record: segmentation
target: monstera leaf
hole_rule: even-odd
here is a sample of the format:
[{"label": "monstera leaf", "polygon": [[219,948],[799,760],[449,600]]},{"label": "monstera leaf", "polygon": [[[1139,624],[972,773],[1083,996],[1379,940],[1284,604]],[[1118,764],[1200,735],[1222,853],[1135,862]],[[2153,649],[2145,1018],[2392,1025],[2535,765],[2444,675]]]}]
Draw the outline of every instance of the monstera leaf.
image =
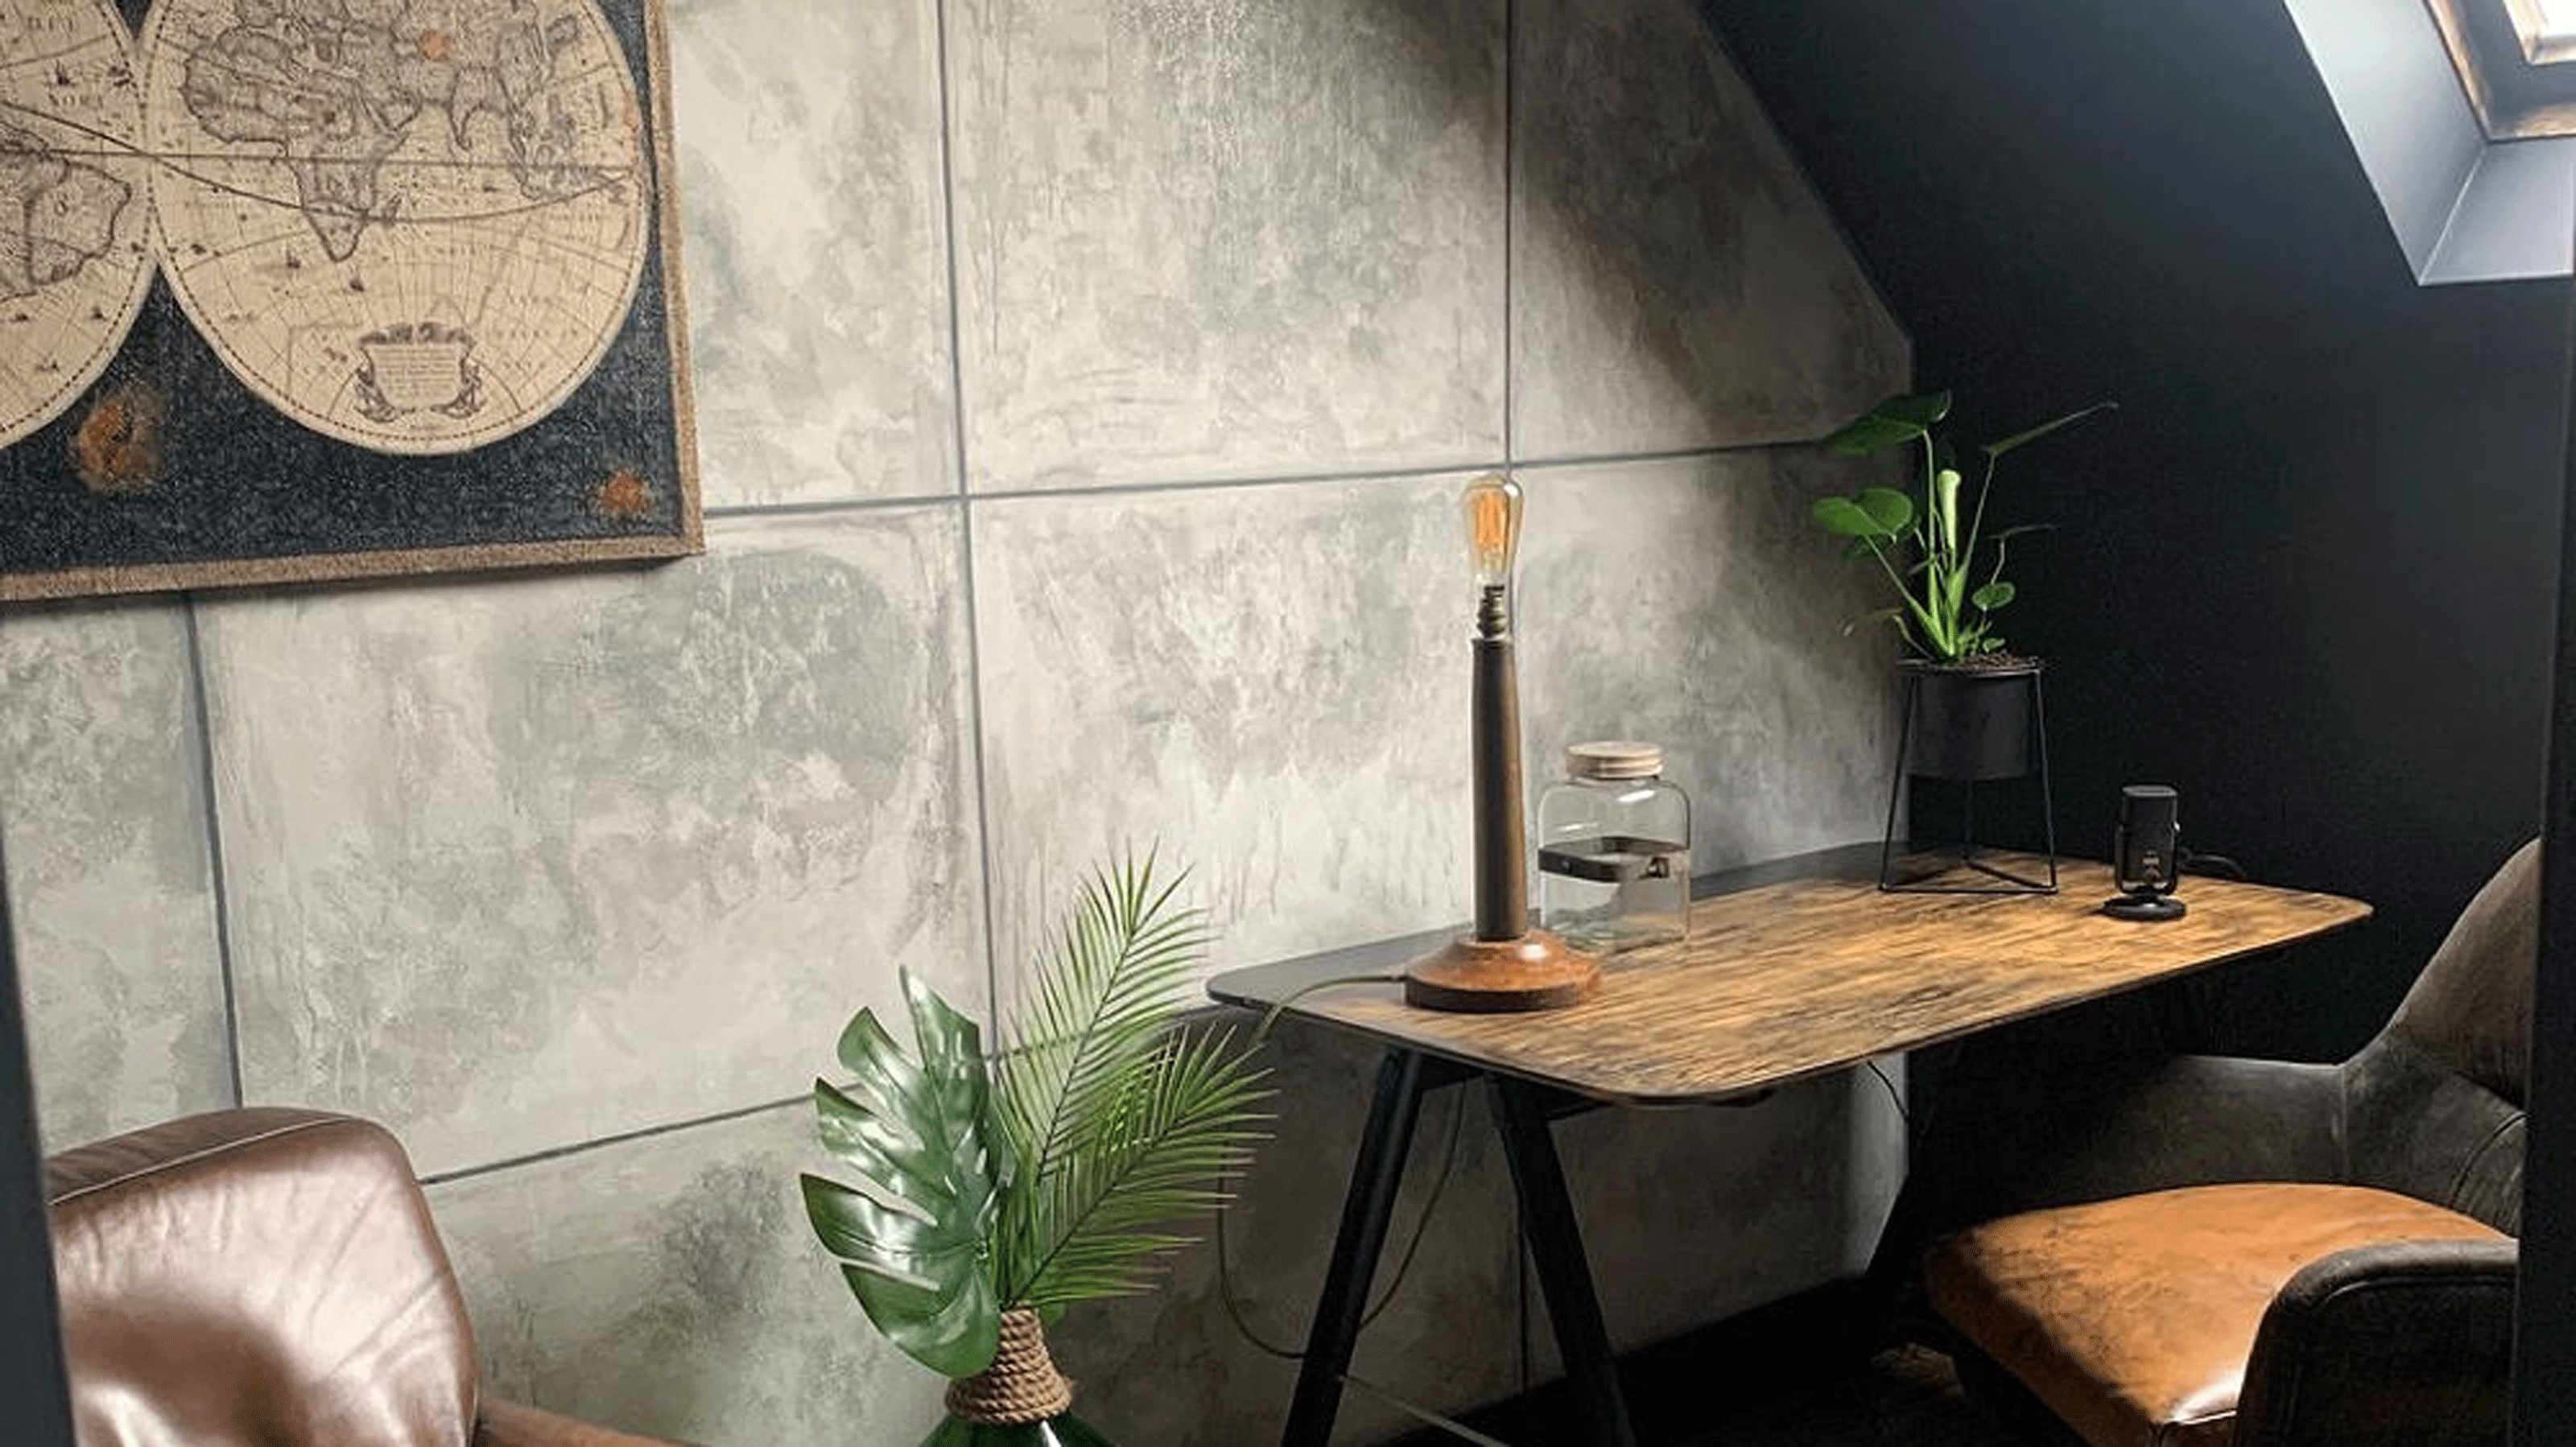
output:
[{"label": "monstera leaf", "polygon": [[996,1167],[985,1133],[991,1088],[977,1028],[906,970],[902,980],[920,1059],[908,1059],[869,1010],[854,1017],[839,1041],[839,1059],[855,1080],[847,1092],[818,1079],[815,1094],[822,1143],[865,1182],[860,1190],[809,1174],[801,1178],[805,1203],[815,1231],[835,1257],[871,1321],[894,1345],[933,1370],[956,1379],[989,1367],[997,1351],[1000,1308],[988,1242],[997,1209]]}]

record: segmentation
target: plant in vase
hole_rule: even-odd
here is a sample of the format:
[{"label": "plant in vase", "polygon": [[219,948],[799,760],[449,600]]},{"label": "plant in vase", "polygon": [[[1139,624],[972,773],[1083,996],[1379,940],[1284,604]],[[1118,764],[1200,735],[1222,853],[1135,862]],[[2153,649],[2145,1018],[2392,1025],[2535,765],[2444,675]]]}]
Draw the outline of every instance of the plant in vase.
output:
[{"label": "plant in vase", "polygon": [[822,1144],[860,1179],[856,1188],[808,1173],[800,1179],[809,1217],[872,1323],[896,1347],[949,1379],[948,1418],[923,1447],[1107,1447],[1103,1437],[1071,1415],[1071,1386],[1052,1367],[1043,1334],[1070,1305],[1148,1290],[1161,1255],[1188,1242],[1172,1223],[1224,1205],[1221,1180],[1245,1167],[1260,1136],[1266,1075],[1228,1032],[1191,1032],[1180,1025],[1208,937],[1201,911],[1181,906],[1149,855],[1095,871],[1027,987],[997,1056],[986,1058],[977,1027],[906,970],[901,980],[916,1047],[908,1056],[869,1010],[858,1012],[840,1037],[837,1057],[853,1079],[846,1089],[818,1079],[814,1093]]},{"label": "plant in vase", "polygon": [[1846,557],[1875,563],[1892,586],[1898,600],[1855,623],[1891,622],[1909,654],[1904,666],[1924,674],[1921,725],[1915,757],[1921,774],[1967,780],[2015,776],[2026,769],[2030,725],[2026,689],[1996,687],[2038,673],[2038,662],[2007,653],[1996,615],[2017,598],[2017,586],[2005,577],[2011,539],[2047,527],[2037,523],[1986,531],[1986,510],[1998,463],[2007,454],[2117,405],[2102,401],[1978,447],[1983,465],[1973,499],[1963,499],[1964,479],[1951,448],[1936,430],[1951,412],[1950,392],[1891,396],[1825,438],[1824,447],[1845,456],[1868,456],[1920,446],[1919,489],[1878,486],[1815,500],[1812,517],[1825,531],[1847,541]]}]

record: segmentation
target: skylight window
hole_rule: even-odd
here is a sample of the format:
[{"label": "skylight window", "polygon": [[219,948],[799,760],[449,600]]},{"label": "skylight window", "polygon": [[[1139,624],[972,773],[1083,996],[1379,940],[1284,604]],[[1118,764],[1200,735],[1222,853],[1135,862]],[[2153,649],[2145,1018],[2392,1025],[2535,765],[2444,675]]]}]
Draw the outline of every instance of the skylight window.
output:
[{"label": "skylight window", "polygon": [[2511,14],[2527,61],[2536,65],[2561,63],[2576,60],[2576,0],[2506,0],[2506,7]]},{"label": "skylight window", "polygon": [[2576,0],[2421,0],[2439,31],[2469,101],[2487,138],[2500,141],[2576,135]]}]

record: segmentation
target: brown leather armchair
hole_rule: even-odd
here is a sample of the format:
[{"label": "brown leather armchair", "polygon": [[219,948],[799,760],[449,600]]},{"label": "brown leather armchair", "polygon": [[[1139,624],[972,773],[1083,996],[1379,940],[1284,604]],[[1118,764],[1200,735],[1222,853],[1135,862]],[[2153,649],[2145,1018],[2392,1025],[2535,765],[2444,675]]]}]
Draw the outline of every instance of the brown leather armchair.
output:
[{"label": "brown leather armchair", "polygon": [[475,1347],[462,1298],[407,1157],[390,1134],[365,1120],[300,1110],[246,1109],[189,1117],[70,1150],[47,1161],[47,1188],[78,1442],[91,1447],[671,1447],[479,1395]]},{"label": "brown leather armchair", "polygon": [[2505,1441],[2507,1371],[2525,1140],[2524,1105],[2537,925],[2538,844],[2521,849],[2474,898],[2380,1035],[2340,1066],[2183,1057],[2101,1090],[2026,1102],[2029,1114],[1970,1149],[1989,1182],[2006,1180],[2010,1210],[1935,1242],[1923,1279],[1932,1307],[1960,1340],[1963,1373],[1990,1381],[2005,1406],[2037,1404],[2092,1447],[2484,1447]]}]

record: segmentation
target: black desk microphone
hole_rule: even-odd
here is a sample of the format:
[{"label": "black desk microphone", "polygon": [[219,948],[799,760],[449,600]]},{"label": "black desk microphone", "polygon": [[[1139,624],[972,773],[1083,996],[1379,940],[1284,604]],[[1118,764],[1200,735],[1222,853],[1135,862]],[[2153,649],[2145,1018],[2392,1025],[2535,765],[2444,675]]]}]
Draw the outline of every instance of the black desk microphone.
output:
[{"label": "black desk microphone", "polygon": [[2114,881],[2124,893],[2100,906],[2103,913],[2122,919],[2156,923],[2180,918],[2187,912],[2183,902],[2171,897],[2179,881],[2178,802],[2176,791],[2165,785],[2124,785],[2114,847]]}]

